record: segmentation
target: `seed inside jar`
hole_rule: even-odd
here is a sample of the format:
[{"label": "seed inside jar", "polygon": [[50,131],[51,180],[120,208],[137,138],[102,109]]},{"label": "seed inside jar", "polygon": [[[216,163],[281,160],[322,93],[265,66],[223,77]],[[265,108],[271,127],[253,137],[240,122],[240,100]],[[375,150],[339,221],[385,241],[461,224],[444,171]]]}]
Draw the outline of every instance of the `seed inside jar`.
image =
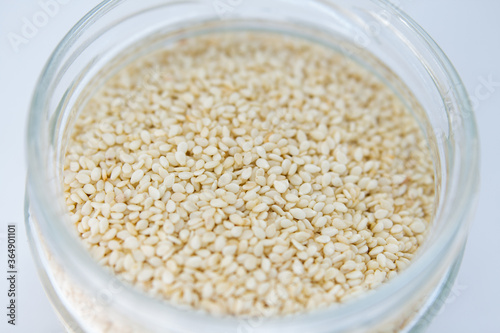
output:
[{"label": "seed inside jar", "polygon": [[172,303],[216,313],[246,316],[268,316],[303,312],[341,302],[384,283],[407,266],[424,240],[434,208],[434,178],[430,152],[417,123],[392,90],[364,68],[331,49],[299,39],[265,33],[229,33],[188,38],[166,49],[136,60],[113,76],[87,104],[74,125],[65,155],[64,184],[66,204],[78,234],[94,258],[125,281]]}]

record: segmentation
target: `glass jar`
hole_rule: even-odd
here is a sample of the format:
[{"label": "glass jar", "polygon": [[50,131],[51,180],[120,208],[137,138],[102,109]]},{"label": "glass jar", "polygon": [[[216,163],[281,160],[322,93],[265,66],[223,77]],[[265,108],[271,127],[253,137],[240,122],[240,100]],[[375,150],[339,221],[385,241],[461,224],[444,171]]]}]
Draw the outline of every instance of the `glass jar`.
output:
[{"label": "glass jar", "polygon": [[[474,116],[463,85],[451,64],[436,44],[419,26],[392,4],[383,0],[274,0],[191,0],[187,1],[153,0],[142,2],[129,0],[103,2],[84,17],[65,37],[51,56],[36,87],[29,116],[27,151],[28,167],[25,216],[31,246],[45,290],[69,332],[274,332],[280,330],[288,332],[416,332],[424,329],[445,299],[459,267],[478,187],[478,141]],[[62,193],[61,165],[69,130],[86,101],[113,73],[138,57],[170,44],[178,39],[205,33],[238,30],[269,31],[299,36],[334,48],[359,62],[376,74],[397,93],[416,117],[429,143],[434,158],[436,186],[436,209],[431,230],[425,243],[409,267],[385,284],[343,304],[290,317],[242,319],[231,317],[215,317],[199,311],[180,308],[150,297],[123,283],[93,260],[81,244],[67,215]]]}]

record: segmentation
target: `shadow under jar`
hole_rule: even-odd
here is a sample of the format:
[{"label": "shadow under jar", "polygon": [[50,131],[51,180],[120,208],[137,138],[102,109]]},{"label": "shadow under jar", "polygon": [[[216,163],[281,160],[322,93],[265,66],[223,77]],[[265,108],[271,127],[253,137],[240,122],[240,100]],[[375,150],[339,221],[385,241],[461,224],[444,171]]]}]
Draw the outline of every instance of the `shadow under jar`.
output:
[{"label": "shadow under jar", "polygon": [[[478,141],[472,110],[463,86],[452,66],[438,47],[411,19],[385,1],[299,1],[164,1],[141,4],[131,1],[108,1],[98,6],[78,23],[57,47],[44,70],[34,94],[28,126],[28,175],[26,197],[26,221],[30,242],[43,284],[61,319],[71,332],[274,332],[282,329],[291,332],[415,332],[423,330],[444,302],[459,266],[465,243],[468,223],[474,206],[478,181]],[[392,279],[373,290],[340,304],[292,316],[248,319],[215,316],[199,311],[177,307],[143,293],[120,281],[97,263],[80,243],[67,213],[62,188],[62,164],[70,133],[79,113],[97,90],[116,72],[139,57],[172,45],[177,41],[197,35],[238,31],[257,31],[291,35],[330,47],[359,63],[377,76],[397,94],[419,123],[431,149],[434,167],[436,205],[431,227],[423,244],[409,266]]]}]

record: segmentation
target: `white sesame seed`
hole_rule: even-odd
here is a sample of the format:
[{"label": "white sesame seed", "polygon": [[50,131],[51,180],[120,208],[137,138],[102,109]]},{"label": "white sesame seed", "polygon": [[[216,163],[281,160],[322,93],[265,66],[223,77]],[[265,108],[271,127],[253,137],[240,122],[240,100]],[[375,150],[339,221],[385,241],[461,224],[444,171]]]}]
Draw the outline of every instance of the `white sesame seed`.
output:
[{"label": "white sesame seed", "polygon": [[218,150],[216,147],[212,146],[208,146],[208,147],[204,149],[204,153],[211,156],[217,154]]},{"label": "white sesame seed", "polygon": [[230,183],[225,186],[225,188],[226,190],[232,193],[238,193],[240,189],[240,186],[238,184],[234,183]]},{"label": "white sesame seed", "polygon": [[290,211],[290,212],[295,219],[297,219],[301,220],[306,218],[306,212],[305,214],[304,210],[297,208],[292,208]]},{"label": "white sesame seed", "polygon": [[190,240],[189,244],[192,249],[196,250],[200,249],[201,245],[201,241],[199,236],[197,235],[196,235]]},{"label": "white sesame seed", "polygon": [[316,173],[322,170],[321,169],[321,168],[315,165],[311,164],[307,164],[304,166],[304,170],[310,173]]},{"label": "white sesame seed", "polygon": [[303,242],[304,242],[311,237],[310,236],[308,233],[304,232],[299,232],[292,234],[291,237],[298,242],[302,243]]},{"label": "white sesame seed", "polygon": [[218,185],[219,187],[223,187],[229,184],[232,180],[232,175],[229,173],[225,173],[219,178],[218,183]]},{"label": "white sesame seed", "polygon": [[89,194],[94,194],[96,191],[95,187],[91,184],[85,184],[83,188],[83,190],[85,193],[91,195]]},{"label": "white sesame seed", "polygon": [[222,254],[225,256],[230,256],[235,254],[237,249],[237,246],[235,245],[226,245],[222,250]]},{"label": "white sesame seed", "polygon": [[306,195],[312,192],[312,188],[311,184],[307,183],[303,183],[300,187],[299,190],[299,194],[302,195]]},{"label": "white sesame seed", "polygon": [[265,239],[266,237],[265,231],[262,228],[258,227],[253,227],[252,229],[256,237],[260,239]]},{"label": "white sesame seed", "polygon": [[174,156],[179,165],[185,165],[186,163],[186,156],[184,152],[178,151],[176,151]]},{"label": "white sesame seed", "polygon": [[156,200],[160,199],[160,195],[161,197],[159,190],[157,188],[150,186],[148,190],[149,192],[150,197]]},{"label": "white sesame seed", "polygon": [[190,257],[186,260],[185,264],[186,266],[192,268],[196,268],[194,269],[201,267],[203,262],[202,259],[202,258],[194,256],[195,257]]},{"label": "white sesame seed", "polygon": [[426,226],[425,225],[422,221],[418,220],[414,222],[410,225],[411,230],[416,233],[418,234],[422,233],[426,230]]},{"label": "white sesame seed", "polygon": [[267,160],[266,160],[262,158],[261,158],[257,160],[256,163],[257,166],[266,170],[270,168],[270,166]]},{"label": "white sesame seed", "polygon": [[249,167],[245,169],[244,169],[241,175],[242,179],[246,179],[245,180],[250,178],[252,174],[252,169],[253,168]]},{"label": "white sesame seed", "polygon": [[261,203],[257,205],[252,209],[253,212],[258,213],[263,212],[268,210],[269,208],[266,203]]},{"label": "white sesame seed", "polygon": [[104,133],[102,137],[103,141],[109,146],[113,146],[115,143],[115,136],[110,133]]},{"label": "white sesame seed", "polygon": [[77,174],[75,178],[77,179],[79,183],[84,185],[90,182],[91,179],[89,175],[81,172]]},{"label": "white sesame seed", "polygon": [[180,179],[183,180],[188,180],[192,178],[193,176],[194,175],[190,172],[181,172],[176,176]]},{"label": "white sesame seed", "polygon": [[154,272],[153,270],[149,268],[145,268],[140,271],[137,276],[137,280],[140,282],[144,282],[150,280],[153,276]]},{"label": "white sesame seed", "polygon": [[[173,47],[137,60],[106,82],[80,114],[67,146],[62,173],[66,201],[71,221],[91,255],[121,278],[132,282],[148,293],[167,299],[173,303],[220,314],[263,317],[262,307],[277,316],[307,311],[345,300],[388,280],[409,264],[431,225],[434,197],[433,167],[430,152],[424,149],[425,140],[417,124],[392,92],[368,72],[329,49],[304,41],[259,33],[231,34],[187,38]],[[142,84],[145,67],[155,63],[159,71]],[[286,303],[268,300],[274,293]]]},{"label": "white sesame seed", "polygon": [[179,202],[183,201],[186,197],[186,195],[182,193],[178,192],[171,195],[171,200],[176,201],[174,202]]},{"label": "white sesame seed", "polygon": [[135,184],[141,180],[144,176],[144,171],[140,169],[137,169],[132,175],[130,181],[131,184]]},{"label": "white sesame seed", "polygon": [[284,180],[280,181],[274,181],[273,185],[277,192],[278,191],[280,193],[285,193],[287,190],[289,186],[288,180]]},{"label": "white sesame seed", "polygon": [[135,249],[139,247],[139,243],[137,239],[138,238],[132,237],[127,237],[124,242],[123,245],[124,248],[131,249]]},{"label": "white sesame seed", "polygon": [[147,131],[144,130],[140,132],[140,136],[143,142],[148,145],[149,143],[150,145],[151,141],[150,133]]},{"label": "white sesame seed", "polygon": [[127,208],[127,205],[124,203],[117,203],[110,207],[112,212],[121,213],[125,212]]},{"label": "white sesame seed", "polygon": [[101,168],[94,168],[91,173],[91,180],[93,181],[97,181],[101,179],[102,172]]},{"label": "white sesame seed", "polygon": [[187,142],[183,141],[179,143],[177,147],[177,151],[183,154],[186,154],[188,149],[188,145]]},{"label": "white sesame seed", "polygon": [[331,240],[329,236],[325,235],[317,236],[315,240],[319,243],[327,243]]},{"label": "white sesame seed", "polygon": [[383,219],[387,217],[389,213],[386,209],[378,209],[374,214],[375,218],[379,219]]},{"label": "white sesame seed", "polygon": [[221,199],[214,199],[210,201],[210,204],[212,207],[221,208],[228,206],[227,202]]},{"label": "white sesame seed", "polygon": [[333,204],[334,208],[336,211],[344,213],[348,211],[348,209],[345,205],[345,204],[338,202],[334,202]]},{"label": "white sesame seed", "polygon": [[230,221],[237,225],[243,225],[244,223],[243,219],[242,218],[242,217],[237,214],[233,214],[229,216],[230,220]]},{"label": "white sesame seed", "polygon": [[172,188],[172,187],[175,183],[175,174],[169,174],[164,180],[164,185],[168,188]]}]

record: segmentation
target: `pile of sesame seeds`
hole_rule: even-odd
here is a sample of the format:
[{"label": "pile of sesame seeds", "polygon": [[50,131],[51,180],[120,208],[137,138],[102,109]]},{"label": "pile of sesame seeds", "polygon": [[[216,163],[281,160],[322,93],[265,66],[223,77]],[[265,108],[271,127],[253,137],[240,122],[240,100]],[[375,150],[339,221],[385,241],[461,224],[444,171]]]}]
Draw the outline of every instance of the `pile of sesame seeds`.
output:
[{"label": "pile of sesame seeds", "polygon": [[95,259],[123,279],[148,293],[180,305],[186,305],[212,313],[248,316],[267,316],[303,312],[343,301],[387,281],[407,266],[424,240],[434,208],[434,179],[430,152],[417,123],[391,90],[362,67],[330,49],[298,39],[264,33],[228,33],[188,38],[169,48],[134,61],[108,81],[85,107],[72,130],[65,158],[63,177],[66,203],[72,220],[83,242]]}]

